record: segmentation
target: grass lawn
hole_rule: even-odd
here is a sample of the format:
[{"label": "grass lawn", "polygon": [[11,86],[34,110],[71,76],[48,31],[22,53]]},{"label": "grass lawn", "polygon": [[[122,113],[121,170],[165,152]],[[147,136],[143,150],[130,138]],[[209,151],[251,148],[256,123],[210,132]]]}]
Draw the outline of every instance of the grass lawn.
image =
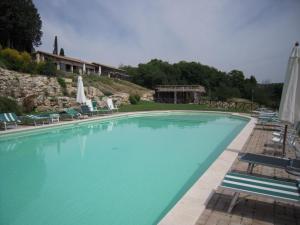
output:
[{"label": "grass lawn", "polygon": [[243,111],[232,108],[224,109],[226,108],[213,108],[207,105],[189,104],[170,104],[162,103],[150,102],[142,101],[135,105],[121,105],[119,111],[122,112],[141,111],[161,110],[203,110],[222,111],[239,112],[243,112]]}]

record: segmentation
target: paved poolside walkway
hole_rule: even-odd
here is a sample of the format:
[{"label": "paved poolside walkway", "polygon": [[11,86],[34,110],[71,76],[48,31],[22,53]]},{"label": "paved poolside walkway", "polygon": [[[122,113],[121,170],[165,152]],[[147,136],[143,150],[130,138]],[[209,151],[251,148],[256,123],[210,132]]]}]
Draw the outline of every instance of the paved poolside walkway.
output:
[{"label": "paved poolside walkway", "polygon": [[[233,192],[227,191],[217,191],[211,198],[208,203],[205,210],[198,219],[196,225],[226,225],[231,224],[255,225],[284,224],[289,225],[296,224],[300,224],[300,207],[289,204],[285,204],[264,198],[250,196],[236,205],[231,214],[226,213],[231,200]],[[274,147],[271,145],[271,141],[273,129],[270,127],[266,127],[264,131],[261,126],[256,126],[243,149],[244,152],[256,153],[269,155],[274,152]],[[284,170],[261,166],[257,166],[253,171],[254,174],[259,174],[274,177],[291,179],[295,179],[296,177],[288,174]],[[248,164],[243,162],[239,162],[237,158],[232,167],[233,170],[242,171],[246,171]],[[289,147],[287,150],[287,157],[295,158],[295,155]],[[241,197],[246,196],[241,193]],[[277,152],[281,152],[279,148]]]}]

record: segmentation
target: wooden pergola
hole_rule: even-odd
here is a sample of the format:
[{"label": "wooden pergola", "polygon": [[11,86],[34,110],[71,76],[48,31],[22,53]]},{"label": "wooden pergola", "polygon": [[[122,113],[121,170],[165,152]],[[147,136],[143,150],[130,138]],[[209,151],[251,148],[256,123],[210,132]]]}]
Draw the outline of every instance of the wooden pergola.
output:
[{"label": "wooden pergola", "polygon": [[160,85],[155,88],[155,99],[157,102],[166,103],[175,103],[173,104],[182,103],[199,103],[201,95],[201,94],[205,93],[205,89],[203,86],[199,85]]}]

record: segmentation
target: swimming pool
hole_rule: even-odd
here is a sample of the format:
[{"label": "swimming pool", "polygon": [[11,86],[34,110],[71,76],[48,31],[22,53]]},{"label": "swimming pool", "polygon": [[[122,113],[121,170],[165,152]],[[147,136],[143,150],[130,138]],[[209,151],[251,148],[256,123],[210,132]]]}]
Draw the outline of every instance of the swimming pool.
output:
[{"label": "swimming pool", "polygon": [[156,224],[173,206],[203,173],[234,138],[246,124],[248,120],[226,114],[196,113],[169,113],[165,114],[142,115],[131,117],[125,117],[44,130],[25,135],[20,133],[9,137],[0,137],[0,172],[1,176],[0,191],[0,224],[10,224],[14,225],[27,224],[34,225],[39,224],[74,224],[145,225]]}]

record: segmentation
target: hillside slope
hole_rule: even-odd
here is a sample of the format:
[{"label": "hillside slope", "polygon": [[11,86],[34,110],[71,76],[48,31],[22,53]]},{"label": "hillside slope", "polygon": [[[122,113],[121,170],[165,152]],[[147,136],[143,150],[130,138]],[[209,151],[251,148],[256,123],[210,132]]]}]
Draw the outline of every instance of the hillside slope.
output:
[{"label": "hillside slope", "polygon": [[[77,75],[70,75],[59,77],[50,77],[39,75],[33,75],[4,69],[0,67],[0,96],[9,97],[17,100],[18,103],[24,107],[25,111],[54,111],[61,110],[62,108],[78,106],[76,102],[77,79]],[[88,98],[96,100],[100,106],[104,106],[107,98],[109,96],[113,99],[116,104],[129,104],[129,94],[138,94],[144,100],[153,100],[153,91],[142,87],[127,81],[104,77],[97,77],[85,75],[83,79],[86,95]]]}]

